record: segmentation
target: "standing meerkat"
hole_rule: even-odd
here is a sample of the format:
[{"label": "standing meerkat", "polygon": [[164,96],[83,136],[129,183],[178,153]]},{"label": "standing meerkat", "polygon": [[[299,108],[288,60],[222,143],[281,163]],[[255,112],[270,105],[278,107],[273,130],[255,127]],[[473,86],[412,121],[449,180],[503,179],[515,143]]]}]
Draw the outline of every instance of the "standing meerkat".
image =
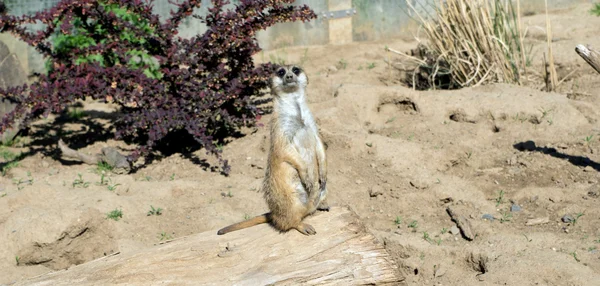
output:
[{"label": "standing meerkat", "polygon": [[317,125],[311,112],[306,102],[305,90],[309,79],[300,67],[292,65],[285,65],[277,68],[270,80],[272,93],[274,98],[274,110],[270,125],[271,140],[266,171],[262,187],[270,212],[226,227],[218,231],[219,235],[264,223],[270,223],[277,229],[283,232],[294,229],[306,235],[312,235],[317,233],[312,226],[302,222],[304,218],[318,210],[328,211],[329,207],[326,201],[327,190],[326,186],[327,176],[327,166],[325,149],[319,134]]}]

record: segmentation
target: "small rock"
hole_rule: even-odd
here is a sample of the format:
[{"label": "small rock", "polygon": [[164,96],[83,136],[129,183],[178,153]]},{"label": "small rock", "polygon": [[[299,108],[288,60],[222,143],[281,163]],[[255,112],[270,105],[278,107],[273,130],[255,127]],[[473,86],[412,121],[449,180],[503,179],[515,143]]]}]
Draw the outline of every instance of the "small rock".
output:
[{"label": "small rock", "polygon": [[328,69],[328,71],[334,73],[338,71],[338,69],[334,66],[330,66],[326,69]]},{"label": "small rock", "polygon": [[369,189],[369,193],[370,197],[377,197],[383,194],[383,189],[381,187],[377,186],[374,186]]},{"label": "small rock", "polygon": [[562,222],[567,223],[573,222],[574,220],[573,216],[566,214],[568,215],[565,215],[561,218]]},{"label": "small rock", "polygon": [[453,235],[458,235],[460,232],[459,228],[455,225],[454,225],[450,228],[449,232]]},{"label": "small rock", "polygon": [[434,271],[434,278],[442,277],[445,273],[446,275],[446,268],[441,265],[440,265],[436,267]]},{"label": "small rock", "polygon": [[45,161],[43,161],[42,160],[41,165],[43,168],[48,168],[49,167],[49,163]]},{"label": "small rock", "polygon": [[515,204],[512,204],[510,210],[512,212],[518,212],[522,210],[522,209],[519,205]]},{"label": "small rock", "polygon": [[526,223],[527,226],[531,226],[535,225],[544,224],[549,222],[549,217],[542,217],[544,218],[539,218],[529,219]]},{"label": "small rock", "polygon": [[414,188],[421,189],[426,189],[430,186],[428,184],[422,181],[418,181],[412,180],[411,182],[410,180],[410,185],[414,187]]},{"label": "small rock", "polygon": [[485,214],[482,216],[482,220],[483,219],[490,221],[494,221],[496,219],[490,214]]},{"label": "small rock", "polygon": [[378,166],[374,163],[371,163],[370,166],[371,168],[375,168]]},{"label": "small rock", "polygon": [[355,181],[355,183],[360,185],[361,183],[362,185],[362,181],[358,179]]}]

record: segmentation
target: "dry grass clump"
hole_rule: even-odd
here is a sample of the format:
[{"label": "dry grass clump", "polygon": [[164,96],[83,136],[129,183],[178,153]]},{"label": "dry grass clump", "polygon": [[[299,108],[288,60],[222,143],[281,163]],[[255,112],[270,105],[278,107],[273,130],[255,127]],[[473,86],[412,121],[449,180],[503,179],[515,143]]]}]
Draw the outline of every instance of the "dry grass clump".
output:
[{"label": "dry grass clump", "polygon": [[[415,88],[457,88],[478,85],[489,82],[503,82],[520,84],[520,75],[525,68],[525,59],[520,31],[520,19],[519,14],[514,8],[511,0],[436,0],[434,7],[435,14],[430,19],[423,16],[427,13],[417,9],[407,0],[408,5],[422,26],[428,40],[426,46],[427,52],[420,51],[410,56],[418,65],[417,69],[408,76],[407,81]],[[427,75],[427,83],[418,82],[423,75]],[[517,10],[519,4],[517,0]]]}]

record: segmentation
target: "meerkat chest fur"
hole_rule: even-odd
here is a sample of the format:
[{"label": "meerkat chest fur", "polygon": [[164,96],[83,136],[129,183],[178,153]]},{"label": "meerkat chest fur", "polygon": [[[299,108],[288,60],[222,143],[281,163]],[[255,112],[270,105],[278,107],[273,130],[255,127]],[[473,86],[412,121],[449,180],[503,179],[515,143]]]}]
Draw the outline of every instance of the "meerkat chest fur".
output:
[{"label": "meerkat chest fur", "polygon": [[287,139],[293,141],[297,144],[304,145],[310,143],[305,141],[312,141],[318,132],[315,120],[306,102],[304,91],[304,89],[298,89],[297,91],[284,95],[276,100],[276,112],[280,126],[282,132]]}]

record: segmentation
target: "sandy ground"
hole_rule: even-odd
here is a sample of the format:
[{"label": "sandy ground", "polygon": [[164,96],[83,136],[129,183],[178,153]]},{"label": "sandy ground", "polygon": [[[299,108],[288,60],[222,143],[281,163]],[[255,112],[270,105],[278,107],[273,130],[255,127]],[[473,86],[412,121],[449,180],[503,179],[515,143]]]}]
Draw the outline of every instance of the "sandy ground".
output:
[{"label": "sandy ground", "polygon": [[[368,228],[386,247],[398,263],[408,285],[600,285],[599,177],[600,161],[599,97],[600,76],[575,54],[574,46],[581,43],[600,46],[600,18],[588,15],[589,5],[552,13],[555,57],[561,79],[568,75],[556,93],[541,92],[542,55],[545,51],[544,14],[524,17],[528,43],[533,45],[530,81],[524,86],[497,84],[452,91],[415,91],[398,84],[398,72],[385,64],[385,59],[398,60],[397,56],[386,54],[384,46],[407,52],[417,45],[409,34],[403,39],[372,43],[358,43],[342,46],[306,47],[274,51],[257,57],[259,61],[272,55],[304,66],[310,78],[308,98],[328,148],[330,204],[352,207]],[[0,284],[8,284],[53,270],[61,269],[118,251],[122,253],[151,246],[163,239],[174,238],[216,229],[267,210],[259,188],[264,171],[268,138],[266,126],[244,131],[247,135],[224,146],[224,153],[233,165],[229,178],[203,168],[180,154],[169,155],[130,175],[105,174],[109,183],[101,184],[101,176],[96,167],[60,160],[54,149],[58,137],[86,152],[95,153],[105,146],[127,147],[124,143],[111,140],[110,130],[98,131],[110,118],[111,107],[89,102],[84,105],[84,116],[78,123],[51,118],[39,121],[29,135],[22,138],[23,145],[2,149],[1,156],[24,152],[25,156],[0,179]],[[471,242],[452,230],[454,224],[445,210],[449,206],[470,219],[476,237]],[[123,216],[117,221],[106,219],[106,213],[116,209],[122,210]],[[147,215],[151,207],[162,209],[162,215]],[[193,154],[199,158],[207,158],[201,149]],[[264,124],[271,117],[267,114],[261,119]]]}]

